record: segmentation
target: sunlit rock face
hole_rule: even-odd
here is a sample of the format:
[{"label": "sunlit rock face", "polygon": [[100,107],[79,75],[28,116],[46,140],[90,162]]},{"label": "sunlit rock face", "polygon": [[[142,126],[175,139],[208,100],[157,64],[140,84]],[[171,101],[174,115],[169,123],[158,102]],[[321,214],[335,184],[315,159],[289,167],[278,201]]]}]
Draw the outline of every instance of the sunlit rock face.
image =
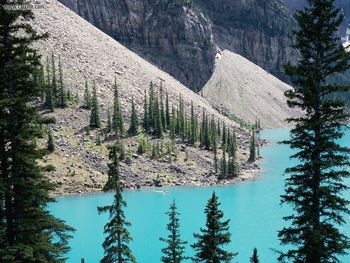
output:
[{"label": "sunlit rock face", "polygon": [[291,47],[291,31],[293,20],[290,13],[281,0],[193,0],[193,4],[188,4],[186,0],[169,1],[164,0],[59,0],[64,4],[97,27],[170,74],[192,89],[197,90],[201,89],[212,75],[217,48],[230,50],[247,58],[281,79],[286,79],[283,68],[283,64],[290,60],[294,60],[296,55]]}]

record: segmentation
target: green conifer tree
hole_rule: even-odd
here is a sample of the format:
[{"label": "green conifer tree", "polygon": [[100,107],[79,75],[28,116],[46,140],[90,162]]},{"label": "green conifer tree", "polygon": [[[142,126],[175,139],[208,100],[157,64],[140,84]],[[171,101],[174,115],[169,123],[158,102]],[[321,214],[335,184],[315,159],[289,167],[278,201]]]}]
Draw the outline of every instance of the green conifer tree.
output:
[{"label": "green conifer tree", "polygon": [[99,109],[99,104],[97,96],[97,92],[95,83],[94,82],[93,89],[92,99],[91,108],[90,123],[90,127],[95,128],[100,128],[101,126],[100,116]]},{"label": "green conifer tree", "polygon": [[102,207],[98,207],[98,212],[101,213],[109,212],[109,217],[110,219],[104,227],[104,233],[107,235],[102,245],[105,251],[104,256],[101,260],[100,263],[131,262],[137,262],[128,244],[132,241],[128,228],[131,224],[125,219],[124,209],[127,205],[122,196],[123,189],[123,185],[120,179],[119,168],[119,159],[120,159],[118,147],[117,145],[112,145],[109,150],[109,158],[110,162],[108,165],[108,180],[103,190],[108,191],[112,190],[115,191],[113,204]]},{"label": "green conifer tree", "polygon": [[53,135],[51,129],[49,129],[48,133],[48,137],[47,150],[51,153],[55,151],[55,145]]},{"label": "green conifer tree", "polygon": [[112,121],[110,111],[108,108],[107,115],[107,125],[106,129],[107,127],[107,132],[111,132],[112,130]]},{"label": "green conifer tree", "polygon": [[250,262],[253,263],[257,263],[261,262],[259,260],[258,253],[256,248],[253,249],[253,254],[250,259]]},{"label": "green conifer tree", "polygon": [[138,115],[135,104],[134,99],[132,96],[132,106],[131,115],[130,126],[128,132],[129,135],[133,136],[137,135],[138,131],[138,126],[139,124],[138,119]]},{"label": "green conifer tree", "polygon": [[225,221],[222,221],[224,214],[219,208],[220,204],[216,195],[214,191],[211,198],[208,201],[207,205],[205,209],[206,219],[206,223],[205,228],[200,228],[201,234],[194,234],[194,236],[197,241],[191,246],[195,249],[196,253],[195,252],[194,262],[209,262],[213,263],[230,262],[236,254],[229,252],[224,249],[224,246],[231,242],[229,228],[229,220]]},{"label": "green conifer tree", "polygon": [[166,125],[166,129],[169,129],[170,125],[171,118],[170,113],[169,97],[167,90],[166,92],[166,96],[165,111]]},{"label": "green conifer tree", "polygon": [[148,106],[147,101],[148,100],[147,96],[147,92],[145,90],[144,99],[144,110],[143,121],[142,125],[145,132],[148,133],[150,132],[150,122]]},{"label": "green conifer tree", "polygon": [[114,91],[114,99],[113,108],[112,125],[113,129],[118,136],[123,136],[124,132],[124,120],[121,105],[119,97],[119,93],[117,84],[115,78]]},{"label": "green conifer tree", "polygon": [[249,161],[251,162],[255,162],[256,160],[256,137],[255,128],[253,128],[251,136],[250,146],[250,150]]},{"label": "green conifer tree", "polygon": [[173,202],[170,206],[170,211],[166,213],[169,217],[169,222],[166,228],[170,234],[165,238],[160,238],[160,240],[166,243],[166,247],[161,250],[163,254],[161,261],[165,263],[180,263],[187,259],[184,254],[185,253],[185,249],[184,245],[188,242],[181,240],[180,231],[179,214],[177,211],[175,200]]},{"label": "green conifer tree", "polygon": [[55,58],[53,53],[51,53],[51,72],[52,76],[51,83],[53,98],[54,103],[55,107],[57,105],[58,91],[58,87],[56,71],[56,65]]},{"label": "green conifer tree", "polygon": [[67,107],[67,94],[63,78],[63,72],[62,67],[61,60],[59,57],[59,83],[58,100],[58,106],[63,107],[61,108]]},{"label": "green conifer tree", "polygon": [[296,65],[289,63],[286,67],[286,71],[292,78],[296,88],[286,93],[289,107],[300,109],[305,113],[302,117],[288,119],[296,125],[291,131],[291,137],[287,142],[296,152],[291,156],[299,161],[296,165],[286,170],[285,193],[282,197],[282,202],[293,208],[293,212],[284,219],[289,223],[278,233],[282,245],[286,245],[288,250],[280,255],[279,261],[298,262],[324,263],[345,262],[339,257],[349,252],[350,245],[349,239],[341,228],[348,218],[349,210],[349,201],[345,198],[344,191],[349,190],[343,180],[349,177],[349,148],[339,144],[339,140],[343,135],[343,124],[349,120],[343,102],[331,96],[335,93],[347,91],[348,87],[329,83],[328,78],[335,73],[342,73],[349,68],[350,53],[346,53],[340,42],[337,30],[343,19],[343,16],[333,0],[308,0],[309,6],[297,13],[296,20],[299,25],[298,29],[295,33],[295,46],[302,56]]},{"label": "green conifer tree", "polygon": [[40,58],[35,47],[35,41],[43,38],[32,27],[33,12],[29,9],[10,9],[4,6],[9,5],[22,5],[23,1],[16,1],[3,0],[0,5],[0,129],[0,262],[5,263],[32,263],[36,262],[55,263],[62,263],[69,248],[67,243],[71,228],[65,225],[63,221],[51,215],[47,207],[52,200],[48,192],[54,190],[54,187],[43,173],[44,167],[40,167],[38,162],[43,156],[44,151],[37,145],[38,138],[42,138],[44,130],[42,126],[43,118],[38,112],[33,101],[42,95],[42,90],[34,78],[36,67],[40,66]]},{"label": "green conifer tree", "polygon": [[92,106],[92,100],[89,85],[88,87],[88,82],[89,81],[85,80],[85,84],[84,99],[84,107],[85,105],[86,109],[91,110]]}]

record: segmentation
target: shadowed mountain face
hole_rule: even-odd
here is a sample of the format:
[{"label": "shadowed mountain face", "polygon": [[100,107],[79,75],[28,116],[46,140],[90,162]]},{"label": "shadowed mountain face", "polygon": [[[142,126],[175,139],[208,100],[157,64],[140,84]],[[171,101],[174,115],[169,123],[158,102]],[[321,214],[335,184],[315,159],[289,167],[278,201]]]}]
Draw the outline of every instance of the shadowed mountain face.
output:
[{"label": "shadowed mountain face", "polygon": [[[349,26],[350,22],[350,1],[348,0],[335,0],[336,5],[343,10],[345,17],[345,18],[339,30],[341,36],[344,36],[345,34],[346,27]],[[283,0],[288,7],[291,10],[292,14],[308,5],[306,0]]]},{"label": "shadowed mountain face", "polygon": [[64,4],[97,27],[160,68],[166,71],[193,90],[200,90],[212,75],[217,48],[230,50],[247,58],[281,79],[285,79],[282,65],[295,58],[295,52],[290,48],[291,38],[292,17],[281,0],[193,0],[193,4],[186,0],[70,0],[59,0]]}]

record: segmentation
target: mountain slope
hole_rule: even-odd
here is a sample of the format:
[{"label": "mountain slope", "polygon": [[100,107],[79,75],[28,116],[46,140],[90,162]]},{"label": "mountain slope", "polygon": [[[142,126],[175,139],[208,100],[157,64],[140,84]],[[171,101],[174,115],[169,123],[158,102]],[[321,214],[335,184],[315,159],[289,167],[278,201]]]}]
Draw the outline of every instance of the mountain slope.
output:
[{"label": "mountain slope", "polygon": [[263,127],[273,127],[286,125],[285,120],[288,117],[297,115],[299,113],[292,110],[288,107],[284,96],[284,92],[291,87],[248,60],[241,56],[228,51],[224,51],[221,56],[217,59],[213,75],[203,89],[204,96],[216,106],[236,115],[238,117],[251,123],[255,122],[258,117]]},{"label": "mountain slope", "polygon": [[[249,133],[238,127],[231,121],[214,110],[208,102],[159,69],[139,57],[55,0],[45,2],[45,8],[35,10],[35,28],[41,33],[48,32],[50,36],[47,40],[37,45],[45,59],[52,51],[56,57],[60,56],[63,67],[65,84],[73,93],[78,92],[82,98],[85,78],[96,83],[98,96],[101,106],[101,114],[105,124],[107,109],[112,105],[114,76],[116,77],[125,117],[129,121],[131,105],[131,96],[135,98],[139,114],[141,119],[144,93],[148,88],[151,81],[157,84],[161,81],[168,92],[171,104],[177,105],[179,94],[183,96],[187,112],[193,100],[196,115],[200,116],[203,110],[209,115],[236,131],[239,149],[238,155],[241,165],[242,179],[252,175],[246,172],[256,168],[255,164],[246,163],[249,144]],[[99,130],[85,132],[89,122],[89,111],[81,107],[76,108],[72,107],[66,109],[56,109],[53,114],[42,111],[47,115],[53,115],[56,119],[56,124],[51,126],[56,142],[56,151],[44,161],[56,167],[56,171],[49,175],[51,180],[59,184],[59,192],[72,193],[90,191],[100,189],[106,179],[107,145],[114,142],[113,137],[104,139],[102,145],[97,144]],[[137,149],[137,138],[128,138],[124,141],[128,161],[121,164],[122,174],[127,186],[135,188],[142,186],[177,184],[200,185],[217,183],[216,177],[213,173],[213,156],[211,152],[188,146],[177,140],[178,156],[177,162],[169,162],[165,160],[150,160],[149,156],[135,154]]]},{"label": "mountain slope", "polygon": [[140,55],[163,69],[193,90],[200,90],[211,76],[214,67],[216,47],[238,53],[257,64],[278,77],[286,79],[283,68],[283,64],[290,60],[294,60],[296,56],[295,51],[290,47],[292,43],[291,32],[293,18],[280,0],[201,0],[185,1],[177,0],[173,1],[161,0],[125,0],[121,1],[109,0],[60,0],[60,1],[97,27]]}]

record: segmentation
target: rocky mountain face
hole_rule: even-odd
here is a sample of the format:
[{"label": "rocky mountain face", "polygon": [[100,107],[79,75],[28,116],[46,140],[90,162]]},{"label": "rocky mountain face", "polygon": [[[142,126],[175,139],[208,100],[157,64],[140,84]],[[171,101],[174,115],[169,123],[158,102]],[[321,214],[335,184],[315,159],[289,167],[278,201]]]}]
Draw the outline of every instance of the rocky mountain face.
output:
[{"label": "rocky mountain face", "polygon": [[[345,35],[345,33],[346,27],[350,25],[350,4],[349,0],[335,0],[337,7],[341,8],[343,10],[345,17],[345,18],[339,30],[341,36]],[[305,0],[283,0],[288,7],[291,11],[293,13],[294,13],[298,10],[302,9],[303,7],[307,6],[307,1]]]},{"label": "rocky mountain face", "polygon": [[100,29],[131,49],[169,73],[185,84],[193,90],[197,90],[204,85],[212,73],[216,47],[213,41],[212,25],[209,19],[201,12],[196,8],[183,2],[175,3],[165,1],[147,0],[124,0],[120,1],[108,0],[61,0],[61,2]]},{"label": "rocky mountain face", "polygon": [[283,80],[284,76],[282,65],[295,57],[294,51],[290,48],[291,42],[290,30],[292,25],[291,15],[280,0],[268,0],[264,1],[256,0],[194,0],[190,4],[189,0],[178,0],[174,1],[164,0],[123,0],[119,1],[109,0],[59,0],[64,4],[97,27],[140,55],[167,72],[193,90],[200,90],[212,75],[217,48],[230,50],[247,58]]}]

